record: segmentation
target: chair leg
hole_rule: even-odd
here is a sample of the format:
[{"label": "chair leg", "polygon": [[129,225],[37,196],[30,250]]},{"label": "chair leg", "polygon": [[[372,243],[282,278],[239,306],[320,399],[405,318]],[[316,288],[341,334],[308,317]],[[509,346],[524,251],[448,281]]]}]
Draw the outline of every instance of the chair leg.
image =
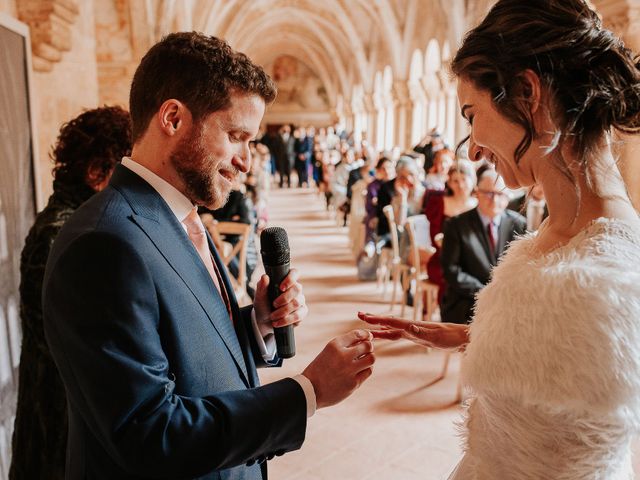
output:
[{"label": "chair leg", "polygon": [[400,317],[404,317],[405,308],[408,302],[408,294],[410,287],[410,283],[411,281],[408,274],[404,273],[401,278],[402,278],[401,284],[402,290],[402,301]]},{"label": "chair leg", "polygon": [[390,309],[393,310],[395,303],[396,299],[397,281],[398,270],[395,265],[392,268],[391,280],[392,284],[392,288],[391,305]]},{"label": "chair leg", "polygon": [[416,280],[416,289],[414,297],[413,312],[413,322],[417,321],[418,317],[418,313],[421,309],[422,299],[422,292],[420,286],[420,280]]},{"label": "chair leg", "polygon": [[385,268],[385,272],[383,280],[383,298],[385,297],[387,292],[388,286],[391,281],[393,274],[393,266],[390,267],[388,263]]}]

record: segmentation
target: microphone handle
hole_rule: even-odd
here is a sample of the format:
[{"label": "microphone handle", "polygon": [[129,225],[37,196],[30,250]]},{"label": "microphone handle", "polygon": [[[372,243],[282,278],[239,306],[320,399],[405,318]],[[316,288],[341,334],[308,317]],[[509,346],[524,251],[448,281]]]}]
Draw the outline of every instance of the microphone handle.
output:
[{"label": "microphone handle", "polygon": [[[294,328],[291,324],[285,327],[274,328],[275,337],[278,356],[281,358],[292,358],[295,354],[295,345]],[[281,294],[280,285],[289,272],[290,268],[290,262],[285,264],[272,266],[264,265],[266,273],[270,280],[268,288],[268,296],[271,304]]]}]

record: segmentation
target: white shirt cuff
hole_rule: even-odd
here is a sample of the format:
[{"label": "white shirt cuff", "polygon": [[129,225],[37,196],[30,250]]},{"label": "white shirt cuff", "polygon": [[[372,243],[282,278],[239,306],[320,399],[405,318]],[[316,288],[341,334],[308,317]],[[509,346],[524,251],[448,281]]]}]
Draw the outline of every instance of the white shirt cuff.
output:
[{"label": "white shirt cuff", "polygon": [[305,395],[307,408],[307,418],[313,416],[317,408],[315,390],[312,383],[308,378],[301,374],[291,377],[299,383],[302,388]]},{"label": "white shirt cuff", "polygon": [[269,325],[263,324],[259,325],[256,318],[254,309],[251,310],[251,318],[254,335],[262,357],[265,362],[271,362],[275,357],[277,352],[275,338],[273,328]]}]

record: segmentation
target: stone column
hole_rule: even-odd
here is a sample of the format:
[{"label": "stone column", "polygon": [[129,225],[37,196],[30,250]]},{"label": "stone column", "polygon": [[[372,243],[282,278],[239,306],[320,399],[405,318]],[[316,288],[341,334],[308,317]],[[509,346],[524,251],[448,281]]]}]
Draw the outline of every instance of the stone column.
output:
[{"label": "stone column", "polygon": [[399,146],[402,151],[410,147],[411,139],[411,132],[413,117],[413,104],[411,100],[409,85],[406,80],[398,80],[393,83],[392,91],[393,101],[393,107],[395,111],[395,144]]},{"label": "stone column", "polygon": [[355,123],[355,116],[353,111],[351,107],[351,102],[346,100],[343,102],[342,116],[345,127],[345,129],[349,132],[353,131]]},{"label": "stone column", "polygon": [[365,129],[366,133],[366,137],[370,145],[375,146],[377,142],[377,110],[375,105],[374,94],[373,92],[365,92],[363,96],[364,111],[366,116]]},{"label": "stone column", "polygon": [[[640,53],[640,0],[591,0],[597,10],[601,14],[604,26],[620,36],[624,41],[626,46],[636,53]],[[640,211],[640,163],[637,159],[640,155],[640,139],[638,135],[631,136],[625,135],[618,135],[624,141],[624,145],[620,150],[620,169],[627,186],[629,194],[636,209]]]}]

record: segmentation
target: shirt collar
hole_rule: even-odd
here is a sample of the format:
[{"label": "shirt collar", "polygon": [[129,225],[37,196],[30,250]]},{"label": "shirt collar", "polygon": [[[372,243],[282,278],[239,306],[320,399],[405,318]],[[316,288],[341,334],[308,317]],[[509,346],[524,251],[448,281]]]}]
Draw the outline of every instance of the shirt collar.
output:
[{"label": "shirt collar", "polygon": [[491,221],[496,228],[500,226],[502,215],[498,215],[492,219],[489,217],[482,215],[478,209],[477,211],[479,216],[483,224],[483,228],[484,226],[485,230]]},{"label": "shirt collar", "polygon": [[172,185],[142,165],[138,163],[129,157],[123,157],[122,161],[122,165],[137,174],[153,187],[165,201],[178,220],[182,222],[193,209],[194,206],[189,199]]}]

